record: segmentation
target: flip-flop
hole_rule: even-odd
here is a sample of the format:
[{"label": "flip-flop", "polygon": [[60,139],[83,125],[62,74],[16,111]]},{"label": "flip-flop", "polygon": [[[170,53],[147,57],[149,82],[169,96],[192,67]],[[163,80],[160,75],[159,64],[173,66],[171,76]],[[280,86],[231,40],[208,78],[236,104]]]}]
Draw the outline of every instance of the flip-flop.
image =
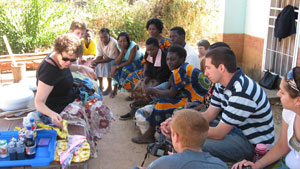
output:
[{"label": "flip-flop", "polygon": [[131,96],[128,96],[128,98],[127,96],[125,100],[128,101],[133,101],[135,99]]},{"label": "flip-flop", "polygon": [[118,93],[113,91],[111,92],[109,97],[112,98],[114,98],[117,94]]},{"label": "flip-flop", "polygon": [[106,90],[101,94],[104,96],[108,95],[113,91],[111,90]]}]

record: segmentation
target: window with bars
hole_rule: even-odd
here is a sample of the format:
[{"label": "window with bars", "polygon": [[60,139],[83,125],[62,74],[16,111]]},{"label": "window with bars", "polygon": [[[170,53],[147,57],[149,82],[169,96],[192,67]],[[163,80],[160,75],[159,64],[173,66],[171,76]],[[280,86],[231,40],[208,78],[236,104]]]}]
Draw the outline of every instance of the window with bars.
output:
[{"label": "window with bars", "polygon": [[[288,5],[291,5],[299,8],[299,0],[271,0],[269,17],[268,22],[268,26],[267,37],[265,40],[264,50],[263,67],[264,70],[268,70],[281,76],[282,76],[292,68],[296,65],[297,54],[298,50],[299,35],[298,28],[298,20],[296,20],[296,33],[286,38],[280,40],[274,37],[275,20],[284,7]],[[294,10],[298,13],[298,17],[299,19],[299,14],[298,10]]]}]

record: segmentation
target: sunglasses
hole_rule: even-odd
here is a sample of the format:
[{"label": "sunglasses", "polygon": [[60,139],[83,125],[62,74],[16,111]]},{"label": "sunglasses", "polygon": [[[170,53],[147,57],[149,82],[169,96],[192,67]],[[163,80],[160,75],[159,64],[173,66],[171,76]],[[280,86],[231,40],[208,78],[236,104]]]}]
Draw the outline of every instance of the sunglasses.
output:
[{"label": "sunglasses", "polygon": [[64,57],[61,55],[62,56],[62,60],[66,62],[68,61],[73,62],[75,62],[77,59],[78,58],[72,59]]},{"label": "sunglasses", "polygon": [[295,67],[291,70],[288,72],[287,77],[287,81],[289,86],[295,90],[300,94],[300,91],[298,87],[294,77],[295,77],[295,70],[300,68],[300,67],[297,66]]}]

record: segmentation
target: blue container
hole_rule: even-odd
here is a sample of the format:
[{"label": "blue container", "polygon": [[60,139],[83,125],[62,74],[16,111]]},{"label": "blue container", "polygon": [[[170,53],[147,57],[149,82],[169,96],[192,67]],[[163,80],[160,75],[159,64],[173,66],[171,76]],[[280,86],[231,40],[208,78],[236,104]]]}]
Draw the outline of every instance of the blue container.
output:
[{"label": "blue container", "polygon": [[[50,139],[49,144],[48,146],[38,146],[37,149],[36,156],[32,159],[19,160],[11,161],[10,162],[9,157],[5,158],[0,158],[0,167],[22,166],[30,166],[34,167],[43,166],[48,166],[54,159],[55,152],[56,146],[56,140],[57,132],[54,130],[40,130],[42,131],[37,131],[37,141],[38,143],[41,138],[48,138]],[[18,139],[18,131],[1,131],[0,134],[0,139],[5,139],[8,143],[12,136],[13,136]]]}]

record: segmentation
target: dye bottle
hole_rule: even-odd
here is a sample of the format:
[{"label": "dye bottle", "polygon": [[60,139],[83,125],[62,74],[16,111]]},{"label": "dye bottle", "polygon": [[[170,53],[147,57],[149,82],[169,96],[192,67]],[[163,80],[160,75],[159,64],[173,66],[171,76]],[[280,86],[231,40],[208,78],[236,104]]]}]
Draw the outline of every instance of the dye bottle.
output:
[{"label": "dye bottle", "polygon": [[25,142],[24,140],[25,145],[25,149],[26,157],[30,159],[34,158],[36,153],[36,145],[34,139],[34,133],[31,129],[31,126],[27,126],[27,130],[25,134]]}]

